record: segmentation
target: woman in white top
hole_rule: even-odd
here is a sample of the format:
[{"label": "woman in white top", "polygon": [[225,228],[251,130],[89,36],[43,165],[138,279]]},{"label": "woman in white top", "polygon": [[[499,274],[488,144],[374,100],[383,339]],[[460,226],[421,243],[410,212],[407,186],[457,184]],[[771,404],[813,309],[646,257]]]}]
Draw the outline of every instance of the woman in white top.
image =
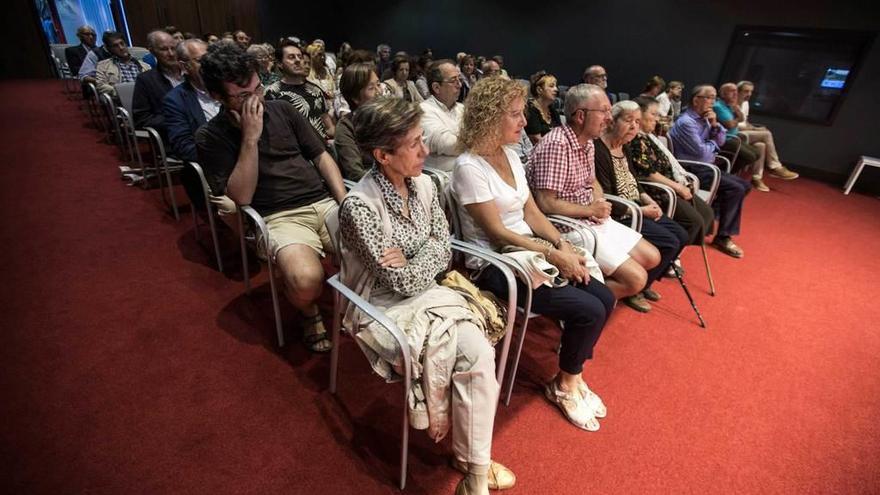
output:
[{"label": "woman in white top", "polygon": [[[614,296],[601,282],[590,278],[584,257],[580,256],[538,208],[530,194],[523,167],[516,153],[505,146],[519,140],[526,122],[523,114],[526,98],[525,89],[514,81],[502,78],[486,78],[476,83],[470,93],[465,108],[459,136],[459,143],[464,152],[457,160],[451,186],[459,204],[464,239],[492,249],[514,246],[542,253],[571,283],[562,287],[541,286],[533,291],[532,311],[565,321],[561,342],[559,362],[560,372],[545,386],[546,397],[561,409],[568,420],[579,428],[594,431],[600,427],[597,418],[605,417],[606,409],[600,398],[588,388],[582,377],[584,361],[590,358],[614,303]],[[507,298],[507,289],[500,271],[487,266],[478,277],[478,284],[503,298]],[[519,296],[525,297],[526,289],[520,284]],[[469,260],[470,267],[476,267],[474,260]]]}]

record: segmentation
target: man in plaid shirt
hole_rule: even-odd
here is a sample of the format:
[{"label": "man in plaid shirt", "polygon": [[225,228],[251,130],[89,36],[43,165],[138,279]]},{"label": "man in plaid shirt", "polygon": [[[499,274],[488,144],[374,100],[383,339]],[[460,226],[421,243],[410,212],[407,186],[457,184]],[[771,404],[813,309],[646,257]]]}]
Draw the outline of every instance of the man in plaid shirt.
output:
[{"label": "man in plaid shirt", "polygon": [[96,68],[96,88],[99,92],[108,94],[117,99],[115,84],[135,81],[140,73],[150,70],[149,65],[131,56],[126,44],[124,37],[121,33],[116,32],[104,36],[108,43],[107,48],[112,56],[108,59],[100,61]]},{"label": "man in plaid shirt", "polygon": [[[542,138],[532,152],[527,173],[529,184],[537,204],[545,214],[557,214],[580,219],[594,229],[597,235],[596,260],[606,277],[606,284],[618,299],[637,295],[644,289],[647,279],[647,271],[661,262],[658,250],[637,232],[610,219],[611,205],[604,199],[602,190],[595,177],[593,142],[611,122],[611,104],[601,87],[589,84],[581,84],[569,89],[565,101],[567,124],[557,127]],[[566,234],[570,241],[582,244],[580,236]],[[651,308],[645,303],[640,311]],[[583,246],[589,251],[593,246]]]}]

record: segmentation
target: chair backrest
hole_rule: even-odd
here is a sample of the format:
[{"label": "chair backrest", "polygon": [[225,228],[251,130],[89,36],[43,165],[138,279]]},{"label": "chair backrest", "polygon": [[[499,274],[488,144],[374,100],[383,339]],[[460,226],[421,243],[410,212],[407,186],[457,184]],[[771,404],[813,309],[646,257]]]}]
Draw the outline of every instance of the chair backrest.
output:
[{"label": "chair backrest", "polygon": [[623,92],[619,92],[618,95],[618,101],[623,101],[631,99],[629,93]]},{"label": "chair backrest", "polygon": [[129,51],[132,56],[142,61],[146,55],[150,53],[148,49],[141,47],[133,46],[129,47]]},{"label": "chair backrest", "polygon": [[58,59],[61,63],[65,64],[67,63],[65,50],[69,47],[74,45],[68,44],[51,44],[50,47],[53,56]]},{"label": "chair backrest", "polygon": [[123,107],[130,113],[132,112],[134,84],[135,86],[134,82],[117,83],[115,87],[117,94]]}]

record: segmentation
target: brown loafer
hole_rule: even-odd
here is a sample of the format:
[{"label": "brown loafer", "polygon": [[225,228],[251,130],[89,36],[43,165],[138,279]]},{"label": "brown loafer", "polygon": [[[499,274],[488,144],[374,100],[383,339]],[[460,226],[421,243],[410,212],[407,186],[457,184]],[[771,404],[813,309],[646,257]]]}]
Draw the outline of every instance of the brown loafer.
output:
[{"label": "brown loafer", "polygon": [[[488,481],[488,486],[490,490],[503,490],[511,488],[516,484],[516,476],[510,469],[499,463],[491,461],[487,475]],[[457,459],[453,458],[451,464],[454,469],[464,474],[468,473],[466,464],[461,462]]]},{"label": "brown loafer", "polygon": [[646,313],[651,310],[651,306],[645,298],[641,293],[635,295],[624,298],[622,300],[626,305],[639,312]]},{"label": "brown loafer", "polygon": [[652,302],[656,302],[661,300],[662,296],[657,292],[652,289],[646,289],[642,291],[642,295],[648,300]]},{"label": "brown loafer", "polygon": [[722,239],[717,238],[713,241],[712,245],[722,252],[730,256],[737,258],[742,258],[744,254],[743,250],[733,242],[731,238],[727,237]]},{"label": "brown loafer", "polygon": [[761,192],[769,192],[770,188],[759,178],[752,178],[751,182],[754,189]]},{"label": "brown loafer", "polygon": [[769,169],[769,174],[777,178],[785,180],[793,180],[798,178],[799,174],[788,169],[784,166],[781,167]]}]

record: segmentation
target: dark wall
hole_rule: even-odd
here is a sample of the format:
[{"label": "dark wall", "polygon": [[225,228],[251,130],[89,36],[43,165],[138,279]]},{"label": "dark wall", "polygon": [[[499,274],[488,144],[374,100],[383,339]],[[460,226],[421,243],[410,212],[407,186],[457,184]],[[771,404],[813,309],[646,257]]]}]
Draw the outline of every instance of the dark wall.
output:
[{"label": "dark wall", "polygon": [[[867,30],[879,30],[880,20],[870,2],[824,2],[808,0],[797,2],[771,2],[754,0],[689,2],[675,0],[592,2],[561,2],[448,0],[440,3],[421,0],[349,3],[336,0],[306,3],[281,0],[259,0],[263,34],[270,40],[287,34],[307,39],[323,37],[332,50],[345,40],[357,47],[373,49],[379,42],[388,42],[393,49],[417,53],[427,46],[434,49],[435,56],[451,56],[460,50],[484,55],[503,54],[509,71],[522,77],[542,68],[557,74],[562,84],[579,82],[583,68],[595,62],[604,65],[610,74],[609,89],[638,95],[646,78],[654,74],[683,81],[690,87],[701,82],[716,82],[734,28],[737,24]],[[860,154],[880,156],[880,76],[880,39],[870,49],[859,74],[832,127],[770,118],[756,117],[774,130],[783,160],[833,180],[841,180]]]},{"label": "dark wall", "polygon": [[5,35],[7,40],[14,40],[14,43],[4,43],[0,51],[0,79],[52,78],[52,70],[51,61],[48,54],[48,45],[42,33],[33,0],[15,0],[4,4],[3,14],[0,18],[0,29]]}]

